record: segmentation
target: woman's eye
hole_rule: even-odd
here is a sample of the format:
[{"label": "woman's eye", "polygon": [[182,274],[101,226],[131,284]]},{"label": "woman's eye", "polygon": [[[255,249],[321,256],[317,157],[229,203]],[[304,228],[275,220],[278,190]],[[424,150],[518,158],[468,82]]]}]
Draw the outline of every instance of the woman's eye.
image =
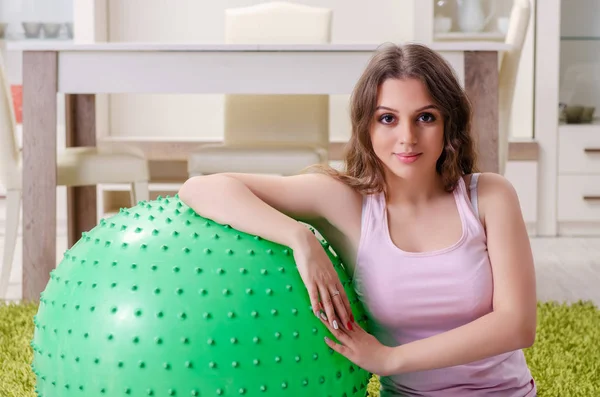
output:
[{"label": "woman's eye", "polygon": [[380,117],[380,121],[384,122],[386,124],[392,123],[394,120],[394,116],[390,114],[385,114]]},{"label": "woman's eye", "polygon": [[420,115],[419,120],[428,123],[430,123],[436,121],[435,116],[430,113],[422,113],[424,114]]}]

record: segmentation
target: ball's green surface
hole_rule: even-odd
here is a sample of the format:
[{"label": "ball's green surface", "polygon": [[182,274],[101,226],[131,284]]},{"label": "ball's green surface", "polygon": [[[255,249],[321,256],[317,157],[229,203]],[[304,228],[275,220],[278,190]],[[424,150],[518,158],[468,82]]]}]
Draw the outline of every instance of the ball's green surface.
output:
[{"label": "ball's green surface", "polygon": [[[37,393],[42,397],[171,396],[364,396],[370,375],[330,348],[322,340],[331,333],[313,314],[307,292],[297,269],[290,249],[199,216],[176,197],[143,202],[101,222],[66,252],[41,296],[32,344],[34,352],[33,368],[37,378]],[[354,316],[364,328],[366,318],[340,261],[324,241],[323,246],[332,261],[352,304]]]}]

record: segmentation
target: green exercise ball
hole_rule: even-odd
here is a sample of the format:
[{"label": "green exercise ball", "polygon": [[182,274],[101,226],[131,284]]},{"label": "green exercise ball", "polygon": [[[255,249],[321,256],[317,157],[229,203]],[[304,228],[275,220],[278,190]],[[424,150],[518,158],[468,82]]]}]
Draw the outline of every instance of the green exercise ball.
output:
[{"label": "green exercise ball", "polygon": [[[331,334],[312,312],[309,298],[289,248],[199,216],[176,196],[141,203],[101,222],[66,252],[40,297],[40,306],[34,320],[35,327],[32,345],[34,353],[32,367],[36,377],[36,389],[39,397],[196,396],[365,396],[370,374],[326,346],[323,337]],[[366,317],[339,259],[326,242],[322,242],[352,303],[353,315],[364,328]]]}]

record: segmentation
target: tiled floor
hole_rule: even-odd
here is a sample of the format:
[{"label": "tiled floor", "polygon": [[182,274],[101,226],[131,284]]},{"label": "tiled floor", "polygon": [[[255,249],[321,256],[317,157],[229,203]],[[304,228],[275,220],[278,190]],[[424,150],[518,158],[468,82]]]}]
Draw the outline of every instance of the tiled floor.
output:
[{"label": "tiled floor", "polygon": [[[600,306],[600,237],[598,238],[532,238],[531,243],[536,265],[537,286],[538,298],[542,300],[551,300],[572,302],[580,299],[591,300]],[[21,264],[22,252],[20,237],[17,242],[17,247],[9,291],[9,299],[16,299],[20,297]],[[4,200],[0,199],[0,259],[2,256],[4,245]],[[57,262],[61,259],[66,247],[66,240],[63,229],[58,239],[57,250]]]}]

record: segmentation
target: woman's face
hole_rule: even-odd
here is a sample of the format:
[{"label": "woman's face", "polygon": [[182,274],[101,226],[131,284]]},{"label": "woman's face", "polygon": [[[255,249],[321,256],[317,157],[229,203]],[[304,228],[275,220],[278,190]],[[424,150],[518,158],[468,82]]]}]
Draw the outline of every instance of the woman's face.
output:
[{"label": "woman's face", "polygon": [[378,92],[376,110],[371,126],[370,133],[372,145],[375,153],[386,167],[386,176],[391,174],[404,179],[413,179],[433,176],[436,172],[436,163],[442,153],[444,145],[444,122],[441,111],[434,103],[422,82],[417,79],[387,79],[380,86]]}]

